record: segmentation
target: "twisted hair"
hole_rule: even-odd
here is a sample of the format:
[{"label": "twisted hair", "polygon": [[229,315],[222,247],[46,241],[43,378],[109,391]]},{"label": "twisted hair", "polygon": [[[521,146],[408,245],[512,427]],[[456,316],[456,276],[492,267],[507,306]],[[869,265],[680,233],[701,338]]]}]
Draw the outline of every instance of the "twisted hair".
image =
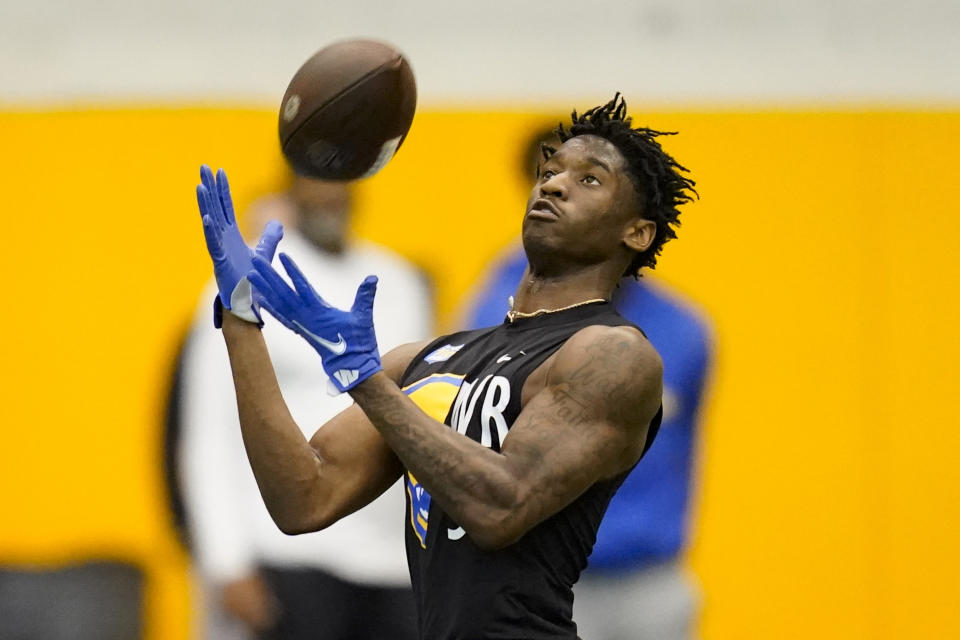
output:
[{"label": "twisted hair", "polygon": [[[618,91],[610,102],[579,114],[574,110],[571,115],[572,122],[568,129],[561,123],[555,132],[561,143],[579,135],[594,135],[606,139],[618,149],[626,161],[627,169],[640,203],[642,217],[657,224],[654,240],[646,250],[638,253],[623,275],[639,278],[642,267],[654,268],[663,246],[669,240],[677,237],[675,229],[680,224],[678,206],[699,197],[695,189],[695,181],[681,174],[689,171],[663,150],[656,138],[666,135],[675,135],[677,132],[663,132],[641,127],[632,128],[632,118],[626,115],[626,103]],[[556,150],[543,143],[541,149],[544,159],[549,158]]]}]

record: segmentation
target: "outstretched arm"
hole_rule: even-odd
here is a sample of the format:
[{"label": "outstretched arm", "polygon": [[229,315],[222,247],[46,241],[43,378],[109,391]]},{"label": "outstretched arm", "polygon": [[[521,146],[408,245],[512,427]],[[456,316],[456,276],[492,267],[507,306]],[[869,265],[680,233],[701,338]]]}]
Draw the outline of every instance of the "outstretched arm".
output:
[{"label": "outstretched arm", "polygon": [[498,453],[447,428],[441,428],[413,404],[388,377],[376,373],[349,392],[406,467],[412,471],[437,502],[459,524],[479,547],[494,549],[513,543],[537,524],[562,509],[598,481],[612,477],[629,468],[641,456],[649,423],[659,407],[662,388],[662,364],[654,349],[640,333],[631,328],[593,326],[580,331],[562,347],[551,364],[546,386],[528,402],[515,422]]},{"label": "outstretched arm", "polygon": [[[222,322],[233,374],[244,445],[267,509],[281,530],[290,534],[320,529],[371,501],[393,483],[401,472],[399,462],[360,410],[353,406],[329,422],[308,442],[291,416],[281,394],[260,330],[259,300],[248,279],[255,257],[269,264],[283,230],[277,223],[269,223],[260,244],[253,250],[246,245],[238,229],[225,173],[221,169],[216,176],[204,165],[197,194],[207,248],[210,254],[219,291],[213,320],[217,327]],[[398,380],[419,344],[400,349],[383,360],[385,375]],[[363,361],[362,372],[382,369],[378,356],[374,362]]]},{"label": "outstretched arm", "polygon": [[[392,485],[402,472],[401,464],[358,406],[353,405],[322,426],[308,442],[290,414],[282,397],[262,335],[256,326],[226,313],[223,325],[235,385],[243,441],[262,496],[273,520],[284,533],[295,534],[319,530],[369,503]],[[397,348],[383,358],[384,377],[397,381],[412,358],[424,345],[412,344]]]}]

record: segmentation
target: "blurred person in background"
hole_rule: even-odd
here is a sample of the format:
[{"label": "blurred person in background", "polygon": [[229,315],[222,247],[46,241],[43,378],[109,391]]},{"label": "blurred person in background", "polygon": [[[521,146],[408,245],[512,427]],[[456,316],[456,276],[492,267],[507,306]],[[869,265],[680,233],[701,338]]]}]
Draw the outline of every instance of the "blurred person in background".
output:
[{"label": "blurred person in background", "polygon": [[[640,280],[623,279],[612,300],[619,313],[642,328],[661,356],[664,365],[663,418],[660,432],[644,461],[633,470],[613,498],[601,523],[587,569],[575,586],[574,615],[580,636],[588,640],[688,640],[695,636],[699,589],[681,564],[689,533],[690,493],[694,468],[700,407],[711,358],[710,334],[706,318],[681,296],[646,275]],[[526,271],[527,259],[519,242],[492,264],[464,317],[465,328],[488,327],[502,323],[510,307],[509,301]],[[542,145],[558,146],[554,130],[545,128],[534,131],[520,154],[520,174],[526,191],[542,160]]]},{"label": "blurred person in background", "polygon": [[[275,639],[416,638],[415,609],[405,557],[402,522],[405,501],[398,483],[372,504],[317,535],[292,537],[280,533],[265,509],[244,450],[227,354],[222,337],[210,324],[211,306],[218,289],[212,281],[203,293],[182,359],[179,383],[180,428],[178,465],[188,533],[197,571],[203,585],[205,637],[215,640],[253,637]],[[258,236],[266,220],[275,218],[285,224],[284,246],[296,254],[305,273],[324,290],[333,304],[350,305],[358,282],[372,270],[382,275],[377,314],[378,337],[385,349],[429,336],[432,328],[432,299],[424,278],[412,265],[382,247],[348,240],[352,188],[347,184],[294,177],[286,192],[259,200],[248,213],[248,228]],[[330,397],[321,361],[293,334],[275,322],[263,328],[283,394],[294,417],[309,434],[351,404],[348,394]]]}]

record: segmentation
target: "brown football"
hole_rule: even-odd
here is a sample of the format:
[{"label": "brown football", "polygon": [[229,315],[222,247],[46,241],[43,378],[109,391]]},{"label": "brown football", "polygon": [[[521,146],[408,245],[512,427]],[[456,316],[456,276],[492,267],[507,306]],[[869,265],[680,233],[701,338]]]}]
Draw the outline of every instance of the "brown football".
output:
[{"label": "brown football", "polygon": [[282,100],[279,116],[279,133],[282,152],[296,173],[304,176],[335,180],[348,180],[370,176],[380,170],[393,156],[402,143],[411,125],[416,106],[416,84],[410,65],[401,53],[390,45],[370,40],[352,39],[335,43],[320,50],[305,62],[292,78]]}]

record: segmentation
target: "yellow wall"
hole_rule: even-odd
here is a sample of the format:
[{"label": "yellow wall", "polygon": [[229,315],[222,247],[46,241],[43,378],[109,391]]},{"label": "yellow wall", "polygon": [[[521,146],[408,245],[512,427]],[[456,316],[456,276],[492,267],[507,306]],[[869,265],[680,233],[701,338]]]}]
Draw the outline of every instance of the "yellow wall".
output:
[{"label": "yellow wall", "polygon": [[[960,520],[956,361],[960,361],[956,292],[960,247],[960,112],[706,112],[652,113],[642,121],[683,132],[667,148],[692,169],[703,199],[686,210],[680,240],[666,247],[659,276],[696,298],[714,318],[719,353],[707,419],[697,533],[691,560],[705,588],[704,636],[709,639],[928,638],[959,637],[960,557],[954,541]],[[54,563],[91,555],[131,559],[148,570],[150,639],[184,638],[188,619],[186,566],[163,507],[159,419],[172,350],[209,272],[192,190],[200,162],[227,167],[239,207],[271,187],[279,173],[272,109],[132,109],[50,113],[0,113],[0,173],[3,177],[5,318],[2,344],[4,441],[0,458],[0,561]],[[436,281],[441,324],[453,323],[458,301],[493,256],[518,230],[523,200],[514,174],[517,136],[539,118],[530,114],[424,112],[392,165],[362,186],[356,233],[389,244],[424,266]]]}]

